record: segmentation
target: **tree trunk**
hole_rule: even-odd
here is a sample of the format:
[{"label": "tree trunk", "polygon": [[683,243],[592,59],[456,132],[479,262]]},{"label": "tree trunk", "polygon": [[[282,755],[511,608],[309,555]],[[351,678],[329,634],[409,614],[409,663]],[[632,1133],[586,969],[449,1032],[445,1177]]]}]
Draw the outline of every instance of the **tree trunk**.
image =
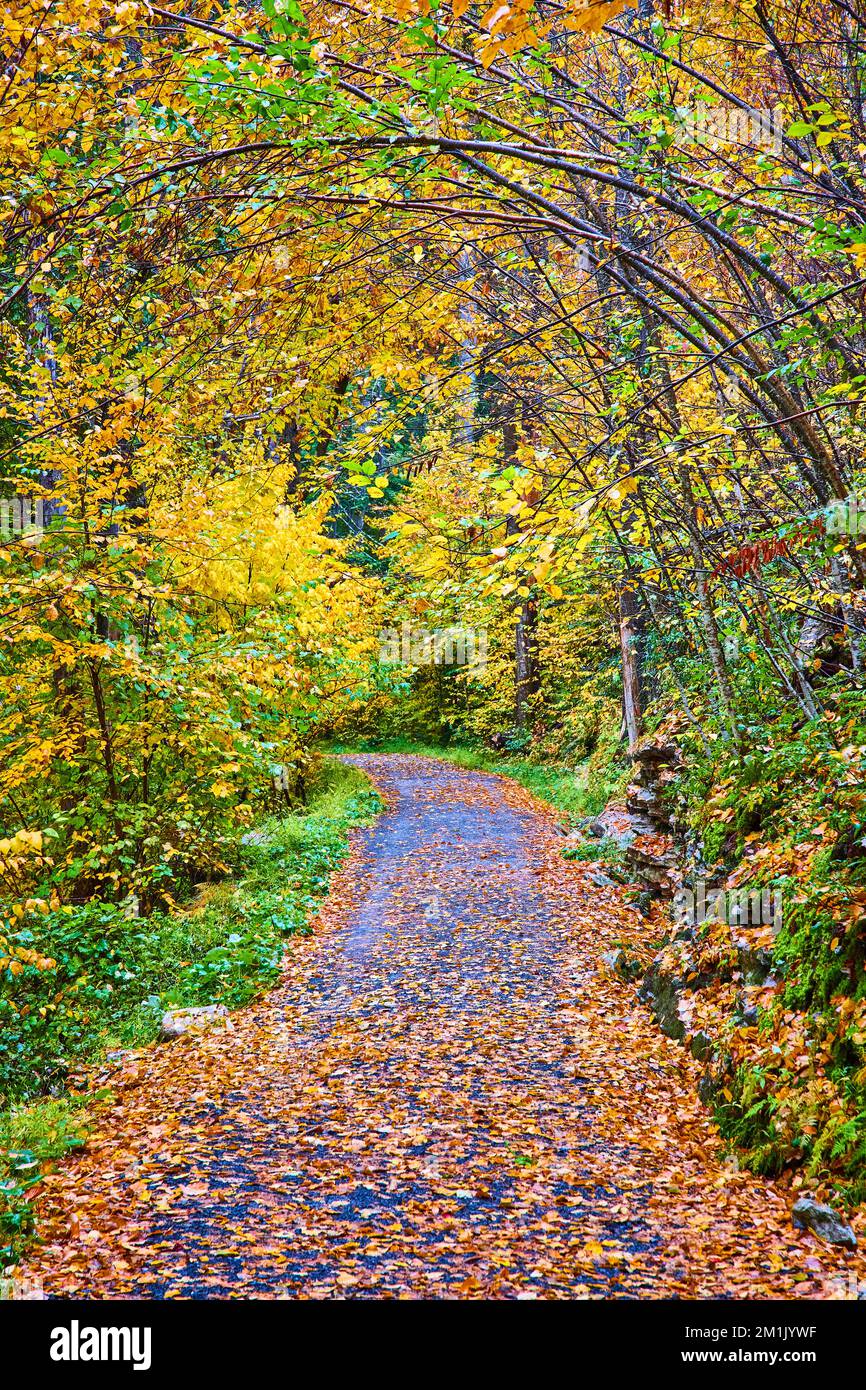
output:
[{"label": "tree trunk", "polygon": [[531,599],[523,604],[518,617],[515,632],[515,721],[517,729],[522,731],[526,728],[531,705],[539,687],[539,676],[537,650],[537,603]]},{"label": "tree trunk", "polygon": [[640,632],[642,621],[634,591],[624,587],[619,593],[619,628],[622,664],[623,686],[623,709],[629,752],[633,751],[643,732],[643,718],[640,667]]}]

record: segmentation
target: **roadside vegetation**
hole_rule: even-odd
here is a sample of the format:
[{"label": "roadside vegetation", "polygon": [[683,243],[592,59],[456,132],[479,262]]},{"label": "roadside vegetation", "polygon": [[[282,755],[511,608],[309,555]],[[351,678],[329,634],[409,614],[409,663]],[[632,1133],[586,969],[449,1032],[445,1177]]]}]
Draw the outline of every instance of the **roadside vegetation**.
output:
[{"label": "roadside vegetation", "polygon": [[[189,887],[185,902],[135,919],[124,907],[105,904],[58,909],[40,917],[40,961],[0,977],[0,1029],[4,1038],[0,1059],[0,1266],[12,1262],[31,1222],[26,1194],[47,1163],[80,1144],[88,1126],[83,1102],[75,1093],[75,1074],[97,1065],[111,1052],[142,1047],[156,1040],[165,1010],[211,1004],[237,1009],[270,987],[279,976],[281,959],[292,936],[309,932],[309,921],[347,851],[349,830],[368,823],[381,808],[381,800],[360,770],[330,758],[318,761],[304,809],[266,818],[233,845],[232,870],[222,881]],[[17,952],[31,951],[29,928],[23,928],[12,942]]]}]

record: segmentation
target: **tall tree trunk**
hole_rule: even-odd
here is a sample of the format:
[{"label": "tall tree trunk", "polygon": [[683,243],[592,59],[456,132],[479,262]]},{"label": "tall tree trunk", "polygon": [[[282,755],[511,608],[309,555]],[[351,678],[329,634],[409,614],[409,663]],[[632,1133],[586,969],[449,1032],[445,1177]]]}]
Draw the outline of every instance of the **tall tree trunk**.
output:
[{"label": "tall tree trunk", "polygon": [[[540,683],[537,634],[538,620],[537,601],[533,596],[520,603],[515,625],[515,665],[514,720],[517,730],[523,732],[527,727],[532,704]],[[503,452],[506,467],[516,463],[518,437],[513,404],[508,404],[502,426]],[[506,535],[514,535],[519,528],[516,519],[509,516],[506,522]],[[515,577],[521,586],[527,578],[519,572]]]},{"label": "tall tree trunk", "polygon": [[537,605],[534,599],[529,599],[521,606],[515,630],[515,723],[520,732],[526,728],[534,699],[539,687],[539,673],[537,649]]},{"label": "tall tree trunk", "polygon": [[642,626],[642,618],[634,591],[625,586],[619,593],[619,628],[623,682],[623,709],[629,752],[633,751],[643,732],[643,717],[640,664],[640,633]]},{"label": "tall tree trunk", "polygon": [[708,655],[714,672],[721,708],[735,745],[739,747],[741,741],[735,715],[735,700],[727,661],[724,653],[708,584],[708,571],[700,531],[697,507],[687,466],[683,464],[680,469],[681,488],[688,510],[685,527],[693,564],[700,625]]}]

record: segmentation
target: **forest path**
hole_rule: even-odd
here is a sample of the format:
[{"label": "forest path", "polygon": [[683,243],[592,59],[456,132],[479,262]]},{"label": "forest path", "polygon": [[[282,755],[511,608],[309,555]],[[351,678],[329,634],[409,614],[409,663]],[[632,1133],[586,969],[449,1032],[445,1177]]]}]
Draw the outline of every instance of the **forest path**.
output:
[{"label": "forest path", "polygon": [[721,1164],[717,1134],[696,1098],[697,1064],[658,1031],[630,987],[609,976],[601,954],[641,928],[615,887],[593,885],[587,866],[562,861],[562,838],[546,810],[508,780],[415,756],[358,756],[390,803],[373,828],[359,835],[310,936],[291,941],[283,980],[269,995],[233,1017],[233,1028],[143,1050],[121,1072],[86,1150],[45,1181],[41,1205],[44,1239],[26,1270],[43,1278],[47,1294],[92,1297],[499,1296],[820,1297],[846,1257],[791,1228],[789,1193]]}]

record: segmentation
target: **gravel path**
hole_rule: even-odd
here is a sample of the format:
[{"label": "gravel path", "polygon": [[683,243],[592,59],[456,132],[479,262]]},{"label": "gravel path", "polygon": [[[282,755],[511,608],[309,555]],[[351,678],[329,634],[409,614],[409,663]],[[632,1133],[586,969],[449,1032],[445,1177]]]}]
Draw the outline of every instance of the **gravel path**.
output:
[{"label": "gravel path", "polygon": [[696,1064],[658,1032],[629,987],[612,978],[601,963],[602,952],[643,928],[614,888],[593,886],[583,866],[564,862],[554,821],[512,782],[415,756],[357,756],[389,800],[389,810],[358,838],[311,937],[291,943],[283,982],[263,1000],[234,1016],[233,1029],[142,1051],[113,1081],[114,1094],[85,1153],[48,1179],[42,1204],[46,1243],[31,1263],[52,1295],[166,1297],[429,1296],[818,1297],[846,1259],[789,1226],[790,1195],[719,1162],[719,1140],[695,1097]]}]

